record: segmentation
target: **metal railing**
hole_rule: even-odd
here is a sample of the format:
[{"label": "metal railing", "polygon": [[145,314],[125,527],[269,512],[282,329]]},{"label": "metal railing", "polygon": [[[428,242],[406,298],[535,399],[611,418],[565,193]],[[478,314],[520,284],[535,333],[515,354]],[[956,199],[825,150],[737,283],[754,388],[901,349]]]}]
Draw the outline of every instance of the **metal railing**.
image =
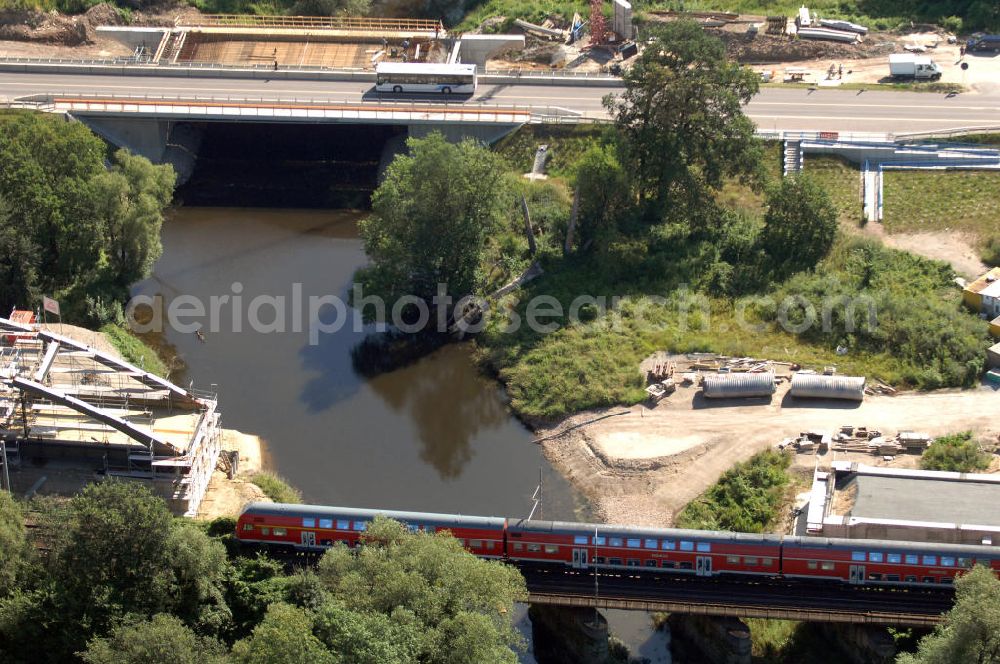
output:
[{"label": "metal railing", "polygon": [[436,32],[445,33],[444,27],[439,21],[419,19],[400,19],[369,17],[351,17],[347,16],[325,17],[303,16],[266,16],[248,15],[211,14],[200,16],[193,20],[178,18],[175,22],[176,27],[225,27],[287,29],[324,29],[381,32]]}]

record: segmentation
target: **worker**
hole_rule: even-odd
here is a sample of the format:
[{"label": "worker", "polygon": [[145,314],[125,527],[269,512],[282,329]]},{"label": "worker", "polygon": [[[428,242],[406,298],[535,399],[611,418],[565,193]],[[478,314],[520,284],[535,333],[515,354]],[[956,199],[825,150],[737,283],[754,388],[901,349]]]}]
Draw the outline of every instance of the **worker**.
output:
[{"label": "worker", "polygon": [[278,70],[278,62],[275,58],[273,65],[274,72]]},{"label": "worker", "polygon": [[841,63],[839,66],[838,64],[838,79],[842,79],[843,77],[843,67]]}]

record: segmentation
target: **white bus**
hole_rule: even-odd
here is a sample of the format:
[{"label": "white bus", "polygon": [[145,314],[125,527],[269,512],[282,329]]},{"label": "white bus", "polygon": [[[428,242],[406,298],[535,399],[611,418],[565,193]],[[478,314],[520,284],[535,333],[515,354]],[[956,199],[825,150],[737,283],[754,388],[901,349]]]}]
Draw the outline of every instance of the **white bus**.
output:
[{"label": "white bus", "polygon": [[392,92],[396,93],[411,92],[430,92],[446,94],[474,94],[477,84],[476,64],[452,64],[404,63],[386,62],[376,64],[376,91],[381,92]]}]

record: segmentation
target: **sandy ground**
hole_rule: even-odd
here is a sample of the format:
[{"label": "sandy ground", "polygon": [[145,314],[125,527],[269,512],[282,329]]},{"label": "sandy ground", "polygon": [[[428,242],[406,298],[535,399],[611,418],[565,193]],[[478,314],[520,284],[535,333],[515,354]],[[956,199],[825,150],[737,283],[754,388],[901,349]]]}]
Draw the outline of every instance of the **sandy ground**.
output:
[{"label": "sandy ground", "polygon": [[117,41],[103,38],[98,38],[94,43],[75,46],[69,46],[37,42],[5,40],[0,40],[0,57],[7,58],[45,58],[68,59],[103,59],[131,55],[130,49]]},{"label": "sandy ground", "polygon": [[[981,260],[974,246],[975,239],[967,234],[951,231],[941,231],[937,232],[882,234],[882,241],[888,246],[933,259],[949,262],[958,274],[968,279],[974,279],[989,270]],[[874,226],[879,224],[868,224],[868,226]]]},{"label": "sandy ground", "polygon": [[[710,486],[728,467],[807,429],[831,431],[846,424],[876,428],[890,435],[902,430],[919,430],[934,435],[970,429],[992,440],[1000,429],[994,416],[1000,406],[1000,394],[990,389],[910,393],[893,397],[869,396],[864,403],[800,401],[785,396],[786,383],[771,400],[705,400],[696,388],[683,388],[654,407],[638,406],[577,414],[551,429],[538,432],[544,448],[545,455],[592,503],[599,516],[607,521],[657,526],[670,526],[676,513]],[[810,467],[818,463],[815,456],[800,455],[796,463]],[[617,414],[556,436],[561,431],[611,413]],[[877,457],[857,454],[857,459],[873,465],[882,462]],[[899,465],[915,465],[913,458],[899,457]],[[823,464],[835,456],[832,452],[819,460]]]},{"label": "sandy ground", "polygon": [[247,502],[258,501],[269,501],[260,488],[248,481],[249,476],[265,467],[265,449],[260,437],[233,430],[225,429],[223,433],[222,449],[227,450],[236,450],[239,454],[239,472],[233,480],[229,480],[226,474],[218,470],[214,473],[205,496],[200,507],[197,518],[209,520],[224,516],[236,516]]}]

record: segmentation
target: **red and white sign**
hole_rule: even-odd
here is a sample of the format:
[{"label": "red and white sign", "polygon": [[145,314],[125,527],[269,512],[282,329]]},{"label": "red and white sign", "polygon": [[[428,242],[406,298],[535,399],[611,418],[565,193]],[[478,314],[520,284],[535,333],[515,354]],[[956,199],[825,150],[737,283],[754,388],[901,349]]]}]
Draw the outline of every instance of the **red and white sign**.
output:
[{"label": "red and white sign", "polygon": [[60,311],[59,304],[56,300],[43,296],[43,309],[47,312],[51,313],[58,316],[60,315]]}]

